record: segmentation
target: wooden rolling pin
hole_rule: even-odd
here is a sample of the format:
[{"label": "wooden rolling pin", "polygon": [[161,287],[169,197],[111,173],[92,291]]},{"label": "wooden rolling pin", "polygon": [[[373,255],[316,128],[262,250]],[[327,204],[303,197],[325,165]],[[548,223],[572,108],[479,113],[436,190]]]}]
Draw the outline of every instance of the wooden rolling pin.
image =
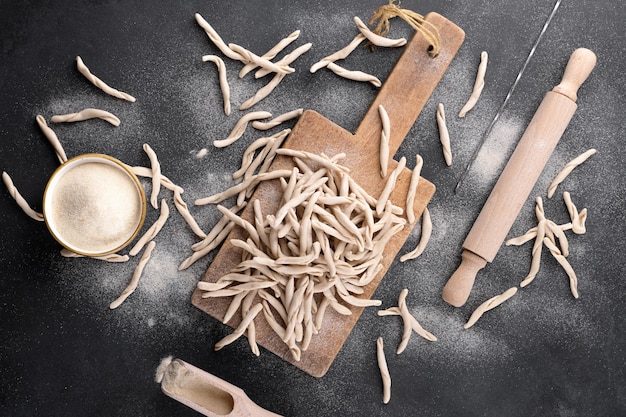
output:
[{"label": "wooden rolling pin", "polygon": [[443,299],[452,306],[460,307],[465,303],[471,291],[477,272],[493,260],[553,151],[576,110],[577,90],[590,74],[596,63],[596,55],[588,49],[581,48],[573,51],[566,68],[561,83],[547,93],[519,142],[463,244],[462,263],[446,284],[442,293]]}]

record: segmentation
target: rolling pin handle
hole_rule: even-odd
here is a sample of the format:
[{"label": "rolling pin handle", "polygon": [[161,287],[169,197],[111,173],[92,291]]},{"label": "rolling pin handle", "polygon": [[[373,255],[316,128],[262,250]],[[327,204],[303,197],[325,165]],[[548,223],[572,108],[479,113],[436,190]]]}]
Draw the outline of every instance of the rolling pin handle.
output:
[{"label": "rolling pin handle", "polygon": [[445,285],[442,292],[443,300],[456,307],[460,307],[466,303],[474,283],[477,273],[486,266],[487,261],[478,255],[468,250],[462,251],[462,260],[461,264]]},{"label": "rolling pin handle", "polygon": [[578,48],[571,55],[565,70],[560,84],[554,87],[552,91],[565,95],[575,102],[577,101],[577,91],[584,81],[588,78],[596,63],[596,56],[591,50],[584,48]]}]

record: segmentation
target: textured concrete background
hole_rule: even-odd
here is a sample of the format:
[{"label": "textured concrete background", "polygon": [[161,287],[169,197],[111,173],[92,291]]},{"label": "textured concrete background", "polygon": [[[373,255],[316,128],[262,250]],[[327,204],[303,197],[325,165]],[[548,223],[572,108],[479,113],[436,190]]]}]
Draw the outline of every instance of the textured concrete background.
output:
[{"label": "textured concrete background", "polygon": [[[403,355],[394,354],[402,329],[399,318],[379,318],[374,307],[365,311],[326,376],[315,379],[263,349],[259,358],[251,354],[244,338],[216,353],[212,346],[231,330],[190,305],[190,293],[212,259],[208,257],[182,273],[176,270],[196,239],[175,210],[157,240],[157,246],[135,293],[116,311],[107,307],[127,285],[137,260],[122,264],[64,258],[43,224],[25,217],[4,188],[0,193],[0,260],[3,272],[0,281],[0,414],[8,416],[192,416],[198,414],[162,394],[152,375],[161,358],[172,354],[241,387],[259,405],[285,416],[596,416],[626,414],[624,299],[624,169],[625,59],[624,7],[620,2],[573,0],[562,4],[508,106],[458,195],[452,192],[478,141],[505,97],[555,1],[443,1],[404,1],[402,6],[423,13],[438,11],[465,30],[467,39],[395,157],[406,156],[411,169],[416,152],[425,157],[423,175],[439,188],[429,206],[433,220],[433,235],[424,255],[410,262],[393,264],[375,295],[386,307],[395,306],[401,289],[409,288],[408,306],[423,326],[440,338],[432,344],[414,335]],[[377,92],[373,86],[342,79],[323,69],[312,75],[308,70],[314,62],[346,45],[357,33],[352,17],[367,20],[381,1],[154,2],[105,0],[78,2],[64,1],[2,1],[0,81],[0,169],[8,172],[26,199],[39,211],[46,181],[57,165],[56,156],[35,124],[35,118],[96,107],[111,111],[123,121],[117,129],[100,120],[54,127],[69,156],[90,152],[107,153],[133,165],[150,166],[141,144],[149,143],[159,156],[164,174],[184,188],[187,203],[225,189],[246,145],[263,134],[252,130],[230,148],[214,149],[210,142],[225,137],[243,112],[225,117],[214,64],[201,62],[202,54],[220,54],[192,18],[200,12],[224,39],[261,54],[297,28],[303,32],[289,50],[310,41],[314,47],[292,65],[297,69],[268,98],[253,108],[278,114],[297,108],[313,109],[353,132]],[[534,225],[534,196],[545,196],[548,184],[566,162],[593,146],[599,152],[573,173],[545,205],[547,216],[560,224],[569,221],[560,193],[568,190],[579,209],[589,208],[588,233],[570,236],[570,261],[579,278],[580,300],[572,298],[566,274],[546,251],[537,279],[500,307],[486,314],[470,331],[461,327],[474,309],[485,300],[519,283],[529,271],[532,245],[502,247],[494,262],[481,271],[467,305],[455,310],[440,299],[441,288],[460,262],[461,244],[514,147],[546,91],[558,83],[571,51],[587,46],[598,54],[598,65],[579,93],[579,108],[508,236],[518,236]],[[384,80],[402,51],[398,49],[359,49],[343,62],[346,67],[369,72]],[[237,78],[239,63],[226,59],[234,110],[267,81]],[[455,116],[470,94],[482,50],[489,52],[486,85],[477,106],[462,120]],[[102,94],[74,68],[77,54],[100,79],[137,97],[137,103],[124,102]],[[376,363],[375,340],[383,335],[393,384],[391,402],[383,406],[381,381]],[[444,165],[434,114],[439,101],[446,105],[454,165]],[[209,230],[220,218],[215,207],[190,207],[203,229]],[[394,19],[390,37],[412,36],[408,25]],[[411,250],[419,242],[418,226],[401,253]],[[204,146],[210,151],[203,159],[195,156]],[[147,226],[159,213],[149,209]]]}]

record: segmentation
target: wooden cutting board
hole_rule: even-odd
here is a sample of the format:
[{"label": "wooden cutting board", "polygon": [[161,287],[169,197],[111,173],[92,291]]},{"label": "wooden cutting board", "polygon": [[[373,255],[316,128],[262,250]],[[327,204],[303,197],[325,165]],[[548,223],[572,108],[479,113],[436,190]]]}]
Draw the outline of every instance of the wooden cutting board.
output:
[{"label": "wooden cutting board", "polygon": [[[381,125],[378,107],[381,103],[388,112],[391,121],[390,158],[393,157],[464,40],[464,31],[437,13],[429,13],[425,20],[438,28],[442,40],[441,49],[437,57],[432,58],[428,54],[429,43],[417,32],[409,42],[354,134],[349,132],[313,111],[304,112],[283,147],[325,154],[331,156],[341,152],[348,156],[340,163],[351,169],[350,175],[372,196],[377,197],[384,187],[386,180],[380,177],[379,153]],[[287,347],[271,329],[261,313],[255,318],[257,343],[312,375],[320,378],[326,373],[357,321],[363,309],[352,307],[352,316],[343,316],[336,313],[331,308],[327,309],[322,330],[314,336],[308,349],[302,353],[300,361],[294,361]],[[248,236],[237,227],[230,234],[204,276],[202,281],[215,282],[240,262],[242,251],[230,243],[231,239],[244,239]],[[263,213],[274,213],[281,198],[281,190],[277,181],[261,183],[241,216],[252,222],[253,217],[252,202],[260,198]],[[409,224],[386,245],[383,257],[383,269],[367,287],[361,297],[370,299],[414,226]],[[207,299],[201,298],[202,291],[196,290],[192,296],[192,304],[221,321],[230,303],[231,298]],[[398,179],[396,187],[390,198],[394,204],[404,208],[412,170],[405,168]],[[419,183],[414,209],[418,219],[436,189],[433,184],[422,178]],[[277,157],[270,170],[289,168],[293,166],[289,158]],[[236,316],[227,324],[233,327],[237,326],[241,318]],[[398,165],[392,158],[389,162],[388,174]],[[414,155],[407,155],[408,164],[412,164]]]}]

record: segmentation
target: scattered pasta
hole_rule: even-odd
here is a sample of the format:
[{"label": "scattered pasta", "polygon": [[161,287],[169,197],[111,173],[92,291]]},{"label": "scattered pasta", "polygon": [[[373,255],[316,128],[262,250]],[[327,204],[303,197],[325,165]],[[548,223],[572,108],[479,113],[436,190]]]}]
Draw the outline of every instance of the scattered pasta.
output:
[{"label": "scattered pasta", "polygon": [[282,123],[297,118],[302,115],[304,110],[301,108],[296,109],[280,115],[267,122],[255,121],[252,124],[253,127],[258,130],[267,130],[277,126]]},{"label": "scattered pasta", "polygon": [[371,31],[359,17],[355,16],[353,19],[357,27],[361,34],[367,38],[373,45],[383,47],[397,47],[404,46],[408,41],[404,38],[394,39],[390,39],[383,36],[378,35]]},{"label": "scattered pasta", "polygon": [[156,154],[152,148],[148,144],[144,144],[143,148],[148,157],[151,163],[152,177],[152,187],[150,199],[151,205],[156,209],[158,208],[157,199],[160,191],[161,181],[161,170],[159,161]]},{"label": "scattered pasta", "polygon": [[[122,255],[113,253],[115,254],[109,254],[101,256],[90,256],[90,258],[104,261],[113,263],[117,263],[126,262],[130,259],[128,255]],[[78,254],[65,248],[60,251],[61,256],[68,258],[82,258],[87,256]]]},{"label": "scattered pasta", "polygon": [[224,61],[219,57],[215,55],[206,55],[201,58],[205,62],[212,62],[216,64],[218,72],[220,87],[222,93],[224,106],[224,111],[227,116],[231,114],[230,95],[230,88],[227,80],[226,71],[226,67]]},{"label": "scattered pasta", "polygon": [[60,115],[55,115],[50,118],[52,123],[62,123],[83,121],[95,118],[101,119],[109,123],[114,126],[119,126],[121,122],[119,118],[113,114],[109,112],[99,109],[91,108],[87,108],[76,113],[72,113]]},{"label": "scattered pasta", "polygon": [[[263,59],[271,60],[279,53],[298,38],[300,34],[300,30],[296,30],[289,35],[285,38],[281,40],[273,47],[264,54],[262,56]],[[252,71],[259,66],[253,63],[248,63],[241,69],[239,73],[239,77],[241,78],[248,74],[251,70]]]},{"label": "scattered pasta", "polygon": [[386,359],[384,352],[384,345],[383,338],[379,337],[377,340],[377,361],[381,376],[383,385],[383,403],[387,404],[390,400],[391,396],[391,379]]},{"label": "scattered pasta", "polygon": [[410,224],[414,224],[416,220],[415,216],[414,207],[417,190],[422,167],[423,165],[423,160],[420,155],[416,155],[416,163],[414,168],[412,174],[407,194],[406,205],[407,218]]},{"label": "scattered pasta", "polygon": [[9,193],[23,211],[27,215],[33,219],[39,221],[44,221],[44,215],[32,209],[28,203],[19,192],[15,186],[9,174],[3,171],[2,176],[3,181]]},{"label": "scattered pasta", "polygon": [[225,139],[219,140],[215,140],[213,143],[214,146],[219,148],[229,146],[243,136],[249,122],[253,120],[265,119],[271,117],[271,113],[264,111],[257,111],[248,113],[241,117],[234,127],[230,133]]},{"label": "scattered pasta", "polygon": [[548,191],[547,195],[550,199],[554,194],[559,184],[564,181],[567,176],[578,166],[580,165],[596,153],[596,149],[590,149],[583,153],[566,164],[564,168],[560,171],[548,187]]},{"label": "scattered pasta", "polygon": [[481,58],[476,77],[474,85],[473,90],[470,97],[467,102],[460,111],[458,116],[462,118],[475,106],[481,94],[485,84],[484,79],[486,71],[488,60],[488,54],[484,50],[481,54]]},{"label": "scattered pasta", "polygon": [[133,96],[115,89],[109,86],[99,78],[92,74],[88,68],[84,63],[80,56],[76,56],[77,67],[78,71],[83,75],[94,85],[99,88],[108,95],[128,101],[135,102],[136,100]]},{"label": "scattered pasta", "polygon": [[132,277],[130,282],[119,297],[110,304],[110,309],[114,309],[118,307],[134,292],[137,287],[142,274],[145,267],[151,256],[151,254],[156,244],[153,240],[147,246],[138,264],[135,269]]},{"label": "scattered pasta", "polygon": [[328,62],[326,67],[335,73],[335,74],[347,79],[363,82],[368,82],[377,87],[382,87],[382,82],[378,78],[370,74],[360,71],[356,71],[348,70],[338,65],[333,62]]},{"label": "scattered pasta", "polygon": [[500,305],[507,300],[517,293],[517,287],[512,287],[503,293],[491,298],[483,303],[473,312],[468,321],[464,326],[465,330],[473,326],[485,312],[490,310]]},{"label": "scattered pasta", "polygon": [[323,58],[312,66],[309,72],[313,73],[329,64],[339,60],[344,59],[360,45],[366,38],[363,34],[359,33],[347,46],[336,52],[328,56]]},{"label": "scattered pasta", "polygon": [[136,243],[130,251],[129,254],[130,256],[134,256],[138,254],[143,248],[145,244],[154,239],[158,234],[167,220],[169,216],[169,208],[164,198],[161,202],[160,214],[158,218],[153,224]]},{"label": "scattered pasta", "polygon": [[55,132],[48,126],[44,117],[40,115],[37,115],[36,118],[37,123],[45,136],[53,147],[58,159],[61,164],[67,161],[68,159],[64,150]]},{"label": "scattered pasta", "polygon": [[420,241],[414,250],[400,257],[400,262],[404,262],[408,260],[414,259],[418,257],[422,254],[426,247],[429,241],[432,234],[432,222],[431,218],[430,213],[427,207],[425,207],[422,216],[422,225]]},{"label": "scattered pasta", "polygon": [[436,118],[439,130],[439,135],[445,162],[450,167],[452,163],[452,154],[450,144],[450,139],[448,129],[446,123],[446,119],[444,105],[441,103],[439,103],[436,114]]},{"label": "scattered pasta", "polygon": [[382,105],[379,105],[378,109],[379,109],[380,118],[382,127],[381,131],[380,152],[380,163],[381,169],[380,173],[382,178],[386,177],[387,173],[388,164],[390,149],[389,151],[390,131],[390,121],[388,113]]}]

